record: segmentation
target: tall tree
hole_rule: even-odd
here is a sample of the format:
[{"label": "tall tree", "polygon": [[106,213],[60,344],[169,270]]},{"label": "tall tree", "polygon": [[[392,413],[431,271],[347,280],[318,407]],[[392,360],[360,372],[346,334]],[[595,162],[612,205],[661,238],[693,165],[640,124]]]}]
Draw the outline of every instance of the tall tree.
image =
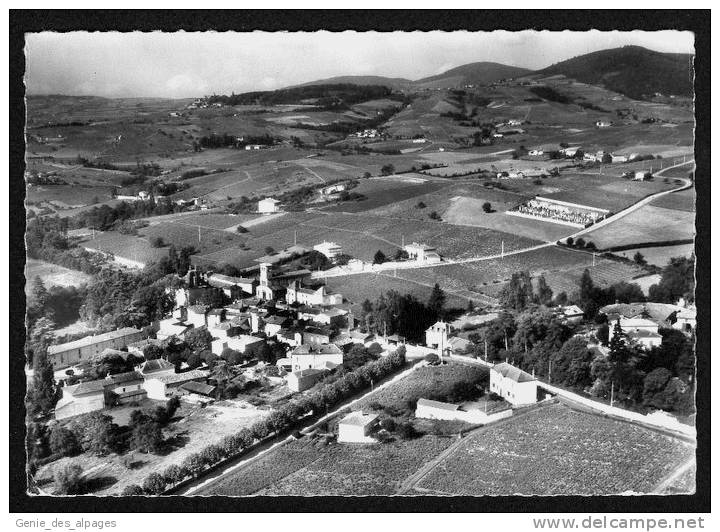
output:
[{"label": "tall tree", "polygon": [[36,414],[41,413],[47,413],[53,409],[57,401],[57,396],[56,392],[53,367],[47,357],[47,346],[42,346],[34,351],[33,362],[33,380],[32,393],[30,394],[31,406],[31,411]]},{"label": "tall tree", "polygon": [[542,275],[537,278],[537,284],[535,292],[536,300],[538,304],[544,305],[548,305],[551,303],[553,296],[553,291],[548,285],[544,275]]},{"label": "tall tree", "polygon": [[428,303],[428,308],[432,313],[435,318],[441,318],[444,314],[444,307],[446,300],[446,296],[444,292],[440,287],[438,283],[435,283],[429,298]]}]

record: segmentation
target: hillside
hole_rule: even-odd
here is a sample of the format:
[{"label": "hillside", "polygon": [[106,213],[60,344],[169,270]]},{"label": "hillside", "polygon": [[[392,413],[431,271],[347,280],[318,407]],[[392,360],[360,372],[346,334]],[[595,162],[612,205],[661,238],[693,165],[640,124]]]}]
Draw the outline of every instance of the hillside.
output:
[{"label": "hillside", "polygon": [[348,76],[337,76],[325,79],[312,81],[295,86],[296,87],[302,87],[320,85],[326,85],[349,84],[365,86],[385,86],[397,90],[402,90],[412,87],[413,81],[403,78],[392,78],[381,76],[356,76],[350,75]]},{"label": "hillside", "polygon": [[657,92],[667,95],[692,96],[693,90],[693,74],[692,55],[663,53],[636,46],[628,46],[620,48],[600,51],[576,57],[553,65],[535,73],[543,75],[563,75],[584,83],[604,86],[608,89],[636,99],[646,99]]},{"label": "hillside", "polygon": [[490,62],[478,62],[457,67],[437,75],[424,78],[416,81],[414,85],[424,88],[454,87],[469,84],[478,85],[487,84],[501,79],[518,77],[532,72],[527,69]]}]

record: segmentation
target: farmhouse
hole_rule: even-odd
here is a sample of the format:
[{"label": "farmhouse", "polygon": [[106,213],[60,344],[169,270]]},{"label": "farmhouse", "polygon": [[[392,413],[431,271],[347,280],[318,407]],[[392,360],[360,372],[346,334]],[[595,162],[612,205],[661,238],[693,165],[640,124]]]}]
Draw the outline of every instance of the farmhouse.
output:
[{"label": "farmhouse", "polygon": [[314,288],[304,288],[296,281],[292,281],[287,287],[285,299],[288,304],[298,303],[305,305],[329,306],[342,304],[343,300],[343,296],[339,294],[328,293],[324,285]]},{"label": "farmhouse", "polygon": [[266,198],[258,201],[258,212],[262,214],[268,214],[275,213],[279,211],[279,207],[278,206],[280,202],[273,198]]},{"label": "farmhouse", "polygon": [[649,179],[652,177],[650,173],[646,171],[642,170],[640,171],[636,171],[633,178],[634,181],[644,181]]},{"label": "farmhouse", "polygon": [[139,371],[132,371],[113,375],[108,375],[105,380],[105,387],[106,391],[116,404],[125,404],[144,399],[146,395],[144,388],[144,377]]},{"label": "farmhouse", "polygon": [[313,249],[321,253],[329,259],[333,260],[342,253],[342,248],[337,244],[333,242],[329,242],[323,241],[322,243],[314,246]]},{"label": "farmhouse", "polygon": [[426,330],[426,346],[436,348],[442,356],[448,348],[448,344],[450,329],[450,324],[440,320]]},{"label": "farmhouse", "polygon": [[609,127],[613,124],[611,123],[613,122],[600,120],[595,122],[595,126],[599,128],[604,128]]},{"label": "farmhouse", "polygon": [[584,317],[584,312],[576,305],[570,305],[561,308],[562,316],[566,320],[571,323],[577,323],[581,322]]},{"label": "farmhouse", "polygon": [[305,344],[296,348],[289,356],[291,369],[297,371],[307,369],[326,369],[328,363],[338,366],[343,364],[343,352],[339,347],[333,344],[315,345],[309,345]]},{"label": "farmhouse", "polygon": [[238,299],[242,297],[246,294],[253,294],[257,285],[257,280],[249,278],[236,277],[213,273],[209,275],[207,281],[210,286],[223,290],[224,294],[231,299]]},{"label": "farmhouse", "polygon": [[404,249],[408,254],[409,258],[419,262],[432,263],[440,262],[441,259],[435,248],[424,244],[414,242],[405,246]]},{"label": "farmhouse", "polygon": [[119,349],[125,347],[130,343],[144,339],[147,335],[142,330],[128,327],[98,335],[89,336],[67,343],[49,346],[47,350],[48,360],[56,370],[65,368],[82,361],[90,360],[107,348]]},{"label": "farmhouse", "polygon": [[175,318],[167,318],[169,319],[160,320],[159,324],[159,328],[156,334],[157,339],[164,340],[174,336],[181,337],[188,331],[191,326]]},{"label": "farmhouse", "polygon": [[71,386],[66,386],[62,388],[62,397],[58,402],[55,408],[55,418],[59,420],[78,415],[104,409],[105,407],[105,384],[104,380],[96,380],[78,384]]},{"label": "farmhouse", "polygon": [[289,373],[286,377],[286,382],[289,389],[295,392],[301,392],[313,387],[316,383],[320,381],[326,372],[325,370],[309,368],[309,369],[300,370]]},{"label": "farmhouse", "polygon": [[157,359],[153,360],[149,360],[142,364],[140,371],[141,375],[146,379],[162,376],[171,375],[175,373],[175,366],[171,363],[163,359]]},{"label": "farmhouse", "polygon": [[567,158],[573,158],[575,157],[577,153],[581,148],[580,146],[571,146],[573,147],[569,147],[561,149],[560,152],[561,153]]},{"label": "farmhouse", "polygon": [[262,343],[264,339],[253,336],[244,334],[231,337],[215,339],[211,343],[211,350],[213,354],[221,355],[224,349],[228,348],[239,352],[245,354],[249,348],[251,348]]},{"label": "farmhouse", "polygon": [[192,370],[187,372],[168,375],[162,375],[147,377],[144,385],[147,392],[147,397],[151,399],[164,400],[169,396],[175,395],[182,384],[192,381],[205,382],[210,372],[199,370]]},{"label": "farmhouse", "polygon": [[216,386],[214,386],[196,381],[190,381],[186,382],[179,386],[180,390],[189,394],[194,394],[206,397],[214,397],[216,389]]},{"label": "farmhouse", "polygon": [[689,308],[683,308],[674,315],[676,320],[672,327],[685,332],[689,332],[696,329],[696,307],[691,307]]},{"label": "farmhouse", "polygon": [[349,443],[375,443],[376,439],[369,437],[378,422],[378,415],[357,411],[349,414],[342,419],[338,425],[338,442]]},{"label": "farmhouse", "polygon": [[208,311],[208,307],[204,305],[194,305],[187,308],[187,319],[188,323],[197,328],[202,327],[207,325],[207,321],[206,315]]},{"label": "farmhouse", "polygon": [[468,353],[473,343],[463,338],[458,337],[454,336],[449,338],[447,343],[448,349],[450,354],[464,354]]},{"label": "farmhouse", "polygon": [[320,188],[320,193],[325,196],[329,195],[346,190],[347,186],[341,183],[335,183],[337,184],[330,185],[321,189]]},{"label": "farmhouse", "polygon": [[659,325],[654,321],[640,317],[626,318],[620,317],[618,321],[623,332],[630,341],[634,342],[647,349],[662,345],[662,336],[658,333]]},{"label": "farmhouse", "polygon": [[514,406],[530,404],[537,402],[537,381],[535,377],[507,363],[493,365],[490,372],[490,391],[500,396],[505,400]]}]

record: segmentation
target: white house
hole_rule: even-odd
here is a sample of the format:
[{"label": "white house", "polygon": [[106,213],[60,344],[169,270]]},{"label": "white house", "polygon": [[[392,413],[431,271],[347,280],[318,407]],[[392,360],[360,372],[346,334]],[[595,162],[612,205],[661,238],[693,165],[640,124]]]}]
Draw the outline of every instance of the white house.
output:
[{"label": "white house", "polygon": [[141,367],[140,372],[144,379],[154,378],[154,377],[171,375],[175,373],[175,366],[171,363],[163,359],[155,359],[153,360],[149,360],[143,363]]},{"label": "white house", "polygon": [[216,339],[211,342],[211,351],[218,356],[227,348],[237,351],[244,354],[247,350],[250,347],[263,342],[264,339],[249,335],[240,334],[236,336]]},{"label": "white house", "polygon": [[675,316],[676,321],[673,325],[673,328],[686,332],[689,332],[696,329],[696,307],[691,307],[689,308],[685,308],[677,312]]},{"label": "white house", "polygon": [[333,344],[323,344],[321,345],[302,345],[297,347],[289,356],[292,371],[297,371],[307,369],[324,369],[328,368],[328,363],[335,366],[343,365],[343,351],[337,346]]},{"label": "white house", "polygon": [[278,205],[281,202],[273,198],[266,198],[258,201],[258,212],[262,214],[269,214],[274,213],[279,211]]},{"label": "white house", "polygon": [[532,149],[534,150],[530,150],[528,153],[529,156],[540,156],[544,154],[544,151],[541,149]]},{"label": "white house", "polygon": [[515,406],[537,403],[537,380],[531,375],[507,363],[493,365],[490,372],[490,391],[500,396],[506,401]]},{"label": "white house", "polygon": [[197,328],[202,327],[207,325],[206,316],[208,309],[208,307],[204,305],[193,305],[187,308],[187,322]]},{"label": "white house", "polygon": [[182,373],[177,373],[170,375],[159,375],[146,378],[144,385],[148,399],[164,400],[168,397],[174,395],[182,384],[192,381],[205,382],[210,372],[197,369]]},{"label": "white house", "polygon": [[301,370],[288,373],[285,379],[288,387],[291,391],[297,392],[301,392],[313,387],[322,377],[326,372],[326,370],[309,368],[310,369]]},{"label": "white house", "polygon": [[571,323],[579,323],[584,317],[584,312],[576,305],[570,305],[561,308],[562,314],[567,321]]},{"label": "white house", "polygon": [[324,241],[319,244],[314,246],[313,249],[321,253],[329,259],[332,260],[342,253],[342,248],[337,244],[333,242],[328,242]]},{"label": "white house", "polygon": [[560,150],[560,151],[565,157],[569,158],[573,158],[581,148],[580,146],[571,146],[573,147],[568,147]]},{"label": "white house", "polygon": [[374,443],[378,441],[371,437],[370,435],[378,422],[378,415],[357,411],[349,414],[342,419],[338,425],[338,442],[349,443]]},{"label": "white house", "polygon": [[59,420],[86,413],[104,409],[105,407],[105,384],[104,380],[96,380],[78,384],[71,386],[62,387],[62,397],[55,406],[55,418]]},{"label": "white house", "polygon": [[604,128],[609,127],[613,124],[611,123],[612,122],[599,120],[595,122],[595,126],[599,128]]},{"label": "white house", "polygon": [[403,247],[403,249],[408,253],[409,258],[419,262],[432,263],[436,263],[442,260],[434,247],[414,242]]},{"label": "white house", "polygon": [[427,347],[437,348],[442,356],[449,347],[449,342],[450,324],[440,320],[426,330],[426,339],[425,343]]},{"label": "white house", "polygon": [[336,294],[327,292],[326,287],[322,285],[317,288],[303,288],[297,281],[293,281],[288,285],[285,298],[288,304],[298,303],[307,305],[330,306],[342,304],[344,297],[340,294]]},{"label": "white house", "polygon": [[648,179],[651,175],[650,173],[644,170],[640,170],[642,171],[637,171],[635,172],[633,180],[638,181],[644,181]]},{"label": "white house", "polygon": [[329,195],[346,190],[347,186],[341,183],[336,183],[323,188],[319,191],[323,195]]},{"label": "white house", "polygon": [[105,390],[113,395],[113,399],[119,404],[125,404],[144,399],[146,392],[144,388],[144,377],[139,371],[131,371],[118,374],[108,375],[105,379]]},{"label": "white house", "polygon": [[188,324],[176,318],[167,318],[169,319],[160,320],[159,324],[159,328],[156,334],[157,339],[161,340],[165,340],[173,336],[182,337],[190,327]]}]

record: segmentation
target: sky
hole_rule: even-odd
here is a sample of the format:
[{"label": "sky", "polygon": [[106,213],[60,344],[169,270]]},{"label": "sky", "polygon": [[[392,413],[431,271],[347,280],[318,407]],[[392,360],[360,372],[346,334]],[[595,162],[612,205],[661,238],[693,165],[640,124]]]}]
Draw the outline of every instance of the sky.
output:
[{"label": "sky", "polygon": [[557,62],[590,52],[627,45],[637,45],[661,52],[694,53],[694,38],[691,32],[667,31],[593,32],[506,31],[484,32],[340,32],[160,33],[71,32],[26,34],[26,85],[28,94],[90,95],[108,97],[146,97],[191,98],[215,93],[224,94],[274,89],[339,75],[376,75],[416,79],[441,73],[456,66],[479,61],[490,61],[532,69],[540,69]]}]

